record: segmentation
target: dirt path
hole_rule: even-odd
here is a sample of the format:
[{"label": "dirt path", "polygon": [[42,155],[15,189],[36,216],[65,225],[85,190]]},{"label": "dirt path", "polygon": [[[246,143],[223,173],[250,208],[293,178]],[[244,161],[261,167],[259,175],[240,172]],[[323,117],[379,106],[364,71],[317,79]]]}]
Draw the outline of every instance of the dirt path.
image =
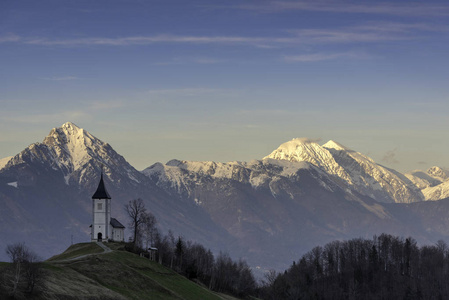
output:
[{"label": "dirt path", "polygon": [[112,250],[101,242],[96,242],[97,246],[98,244],[103,250],[104,248],[104,252],[102,253],[107,253],[112,252]]},{"label": "dirt path", "polygon": [[94,242],[105,251],[101,252],[103,253],[94,253],[82,255],[71,258],[59,260],[55,260],[51,261],[52,263],[55,262],[57,263],[62,262],[68,262],[77,260],[82,259],[89,256],[95,255],[99,255],[112,252],[112,250],[101,242]]}]

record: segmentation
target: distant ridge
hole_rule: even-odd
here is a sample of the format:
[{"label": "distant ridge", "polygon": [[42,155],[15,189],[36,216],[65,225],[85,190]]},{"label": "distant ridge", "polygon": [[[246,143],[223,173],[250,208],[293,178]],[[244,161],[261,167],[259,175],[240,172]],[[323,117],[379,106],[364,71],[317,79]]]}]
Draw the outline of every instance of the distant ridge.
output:
[{"label": "distant ridge", "polygon": [[[68,122],[52,130],[42,143],[34,143],[10,159],[0,170],[0,240],[8,242],[25,241],[43,257],[48,257],[63,250],[71,241],[78,242],[90,240],[89,229],[91,222],[92,196],[96,190],[102,168],[105,183],[112,200],[112,214],[125,223],[127,218],[122,206],[131,199],[142,198],[147,207],[157,218],[161,230],[166,232],[170,229],[176,234],[198,242],[215,251],[225,251],[235,258],[244,258],[256,270],[276,269],[283,270],[295,259],[312,247],[338,239],[372,236],[383,232],[403,236],[413,235],[421,243],[431,243],[449,237],[449,221],[445,214],[449,207],[449,202],[445,198],[449,189],[444,169],[435,167],[428,172],[404,174],[377,164],[374,160],[335,141],[330,141],[322,145],[310,139],[294,139],[283,144],[262,159],[248,162],[230,162],[226,163],[177,160],[172,160],[165,164],[157,163],[140,172],[133,167],[108,144],[72,123]],[[6,260],[4,254],[0,251],[0,260]]]}]

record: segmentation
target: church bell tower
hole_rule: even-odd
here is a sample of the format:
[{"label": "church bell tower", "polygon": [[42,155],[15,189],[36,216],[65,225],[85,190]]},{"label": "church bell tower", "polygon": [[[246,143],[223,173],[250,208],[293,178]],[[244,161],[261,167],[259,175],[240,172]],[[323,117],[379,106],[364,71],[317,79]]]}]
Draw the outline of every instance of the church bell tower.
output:
[{"label": "church bell tower", "polygon": [[91,230],[91,238],[92,242],[97,241],[103,241],[107,242],[108,240],[113,238],[110,226],[111,218],[111,198],[109,194],[106,189],[103,178],[103,173],[101,173],[101,178],[98,187],[96,191],[92,197],[93,202],[93,206],[92,210],[93,214],[93,220]]}]

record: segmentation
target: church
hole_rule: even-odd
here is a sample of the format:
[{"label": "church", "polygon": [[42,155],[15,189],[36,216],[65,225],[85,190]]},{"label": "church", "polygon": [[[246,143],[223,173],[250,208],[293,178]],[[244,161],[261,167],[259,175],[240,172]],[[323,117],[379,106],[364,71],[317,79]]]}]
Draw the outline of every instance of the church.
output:
[{"label": "church", "polygon": [[100,241],[106,242],[110,241],[119,242],[124,242],[124,231],[125,227],[116,219],[111,217],[111,198],[105,186],[103,178],[103,173],[101,173],[100,181],[96,191],[92,197],[93,202],[92,205],[93,221],[91,227],[91,241],[94,242]]}]

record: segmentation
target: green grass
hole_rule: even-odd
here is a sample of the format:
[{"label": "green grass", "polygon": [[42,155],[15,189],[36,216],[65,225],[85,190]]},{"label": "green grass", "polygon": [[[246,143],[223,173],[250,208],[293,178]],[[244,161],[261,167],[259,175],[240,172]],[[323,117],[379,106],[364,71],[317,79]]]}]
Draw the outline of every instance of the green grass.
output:
[{"label": "green grass", "polygon": [[[95,254],[104,251],[94,243],[72,245],[62,254],[53,257],[44,263],[44,268],[47,272],[46,299],[75,298],[81,298],[90,299],[91,295],[95,295],[95,299],[207,299],[234,299],[218,295],[155,262],[150,261],[137,255],[124,251],[115,251],[103,254]],[[124,244],[110,243],[106,245],[112,249],[122,249]],[[94,254],[65,262],[60,260],[81,256],[89,253]]]},{"label": "green grass", "polygon": [[[150,294],[152,299],[177,299],[176,297],[172,297],[171,292],[153,281],[149,278],[142,276],[126,263],[121,262],[115,258],[111,259],[109,254],[90,257],[86,262],[70,265],[70,268],[83,275],[93,280],[104,287],[120,294],[130,299],[147,299]],[[123,252],[118,254],[119,257],[129,255],[139,257],[129,253]]]},{"label": "green grass", "polygon": [[[134,274],[134,278],[140,278],[144,280],[144,285],[151,286],[154,292],[158,292],[163,299],[167,299],[167,297],[175,299],[221,299],[209,291],[167,268],[157,263],[150,261],[149,260],[127,252],[121,252],[117,251],[103,256],[102,259],[110,261],[115,265],[121,265],[122,273],[125,270]],[[144,293],[139,295],[136,299],[155,299],[157,295],[153,294],[149,295]]]},{"label": "green grass", "polygon": [[0,274],[1,274],[3,269],[8,268],[6,267],[10,265],[10,263],[4,262],[0,262]]},{"label": "green grass", "polygon": [[71,246],[65,251],[62,254],[56,255],[47,260],[48,261],[52,261],[69,259],[78,257],[83,255],[90,254],[101,253],[105,251],[99,246],[95,243],[79,243],[81,244],[76,244]]},{"label": "green grass", "polygon": [[[236,298],[232,296],[220,293],[215,293],[221,297],[221,299],[226,300],[239,300],[239,298]],[[257,298],[251,297],[250,299],[258,300],[257,299]]]},{"label": "green grass", "polygon": [[127,245],[123,242],[108,242],[110,243],[105,243],[105,245],[109,247],[112,250],[121,250],[119,251],[125,250],[125,245]]}]

